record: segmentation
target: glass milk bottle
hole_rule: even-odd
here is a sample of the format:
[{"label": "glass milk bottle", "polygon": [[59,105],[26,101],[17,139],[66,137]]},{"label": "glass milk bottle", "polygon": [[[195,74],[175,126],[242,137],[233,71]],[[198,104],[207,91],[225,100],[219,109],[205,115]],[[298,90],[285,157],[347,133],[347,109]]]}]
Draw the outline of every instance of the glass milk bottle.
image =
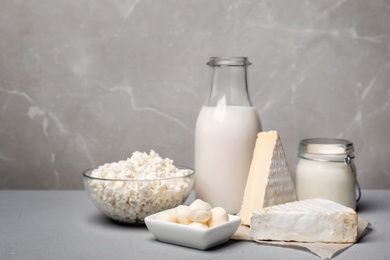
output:
[{"label": "glass milk bottle", "polygon": [[196,182],[195,187],[196,197],[210,203],[212,207],[219,206],[224,208],[231,214],[236,214],[240,209],[258,132],[261,132],[261,123],[257,111],[251,104],[248,92],[247,77],[247,67],[251,64],[246,57],[212,57],[207,64],[211,70],[210,92],[207,100],[201,109],[196,122],[195,139],[195,160]]}]

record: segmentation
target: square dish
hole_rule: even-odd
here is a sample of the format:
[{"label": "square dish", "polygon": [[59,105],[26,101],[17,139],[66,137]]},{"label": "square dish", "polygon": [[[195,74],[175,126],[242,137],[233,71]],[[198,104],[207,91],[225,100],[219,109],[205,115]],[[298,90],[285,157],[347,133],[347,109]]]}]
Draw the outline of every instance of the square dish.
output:
[{"label": "square dish", "polygon": [[203,250],[210,248],[228,241],[238,228],[241,222],[241,217],[229,214],[229,221],[220,225],[205,229],[185,225],[166,221],[158,220],[156,218],[159,213],[156,213],[145,218],[145,224],[149,230],[159,241],[193,248]]}]

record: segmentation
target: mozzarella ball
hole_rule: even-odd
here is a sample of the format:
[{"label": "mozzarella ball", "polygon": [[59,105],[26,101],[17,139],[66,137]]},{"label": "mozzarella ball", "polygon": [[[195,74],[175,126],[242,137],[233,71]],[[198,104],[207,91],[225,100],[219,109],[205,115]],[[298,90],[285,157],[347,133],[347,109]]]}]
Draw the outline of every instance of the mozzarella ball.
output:
[{"label": "mozzarella ball", "polygon": [[176,217],[174,211],[170,210],[171,211],[166,211],[159,213],[156,217],[157,220],[165,221],[170,222],[176,223]]},{"label": "mozzarella ball", "polygon": [[209,228],[207,224],[205,223],[193,222],[188,225],[189,226],[198,228],[202,228],[206,229]]},{"label": "mozzarella ball", "polygon": [[211,216],[207,223],[209,227],[213,227],[227,222],[229,221],[229,217],[227,212],[224,208],[220,207],[216,207],[211,210]]},{"label": "mozzarella ball", "polygon": [[191,203],[189,207],[193,209],[203,210],[208,211],[212,209],[212,208],[209,203],[205,202],[204,201],[200,199],[196,199],[195,201]]},{"label": "mozzarella ball", "polygon": [[177,222],[181,224],[187,225],[191,223],[191,222],[187,217],[187,215],[189,208],[187,205],[178,205],[180,206],[176,207],[174,213],[175,213]]},{"label": "mozzarella ball", "polygon": [[197,199],[189,206],[187,214],[187,217],[190,221],[204,223],[208,221],[211,215],[211,208],[210,204],[199,199]]}]

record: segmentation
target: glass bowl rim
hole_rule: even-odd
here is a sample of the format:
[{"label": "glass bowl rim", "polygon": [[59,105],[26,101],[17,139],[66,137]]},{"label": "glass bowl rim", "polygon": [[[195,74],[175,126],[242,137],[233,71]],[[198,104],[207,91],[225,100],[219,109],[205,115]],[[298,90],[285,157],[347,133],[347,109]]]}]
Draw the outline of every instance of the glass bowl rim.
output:
[{"label": "glass bowl rim", "polygon": [[90,173],[97,168],[89,168],[83,171],[82,173],[83,177],[87,178],[87,179],[103,181],[121,181],[130,182],[149,181],[168,180],[187,178],[191,177],[195,174],[195,170],[191,168],[184,166],[178,165],[174,166],[180,170],[188,170],[191,172],[190,173],[185,175],[179,176],[173,176],[160,178],[148,179],[116,179],[102,178],[94,177],[90,176]]}]

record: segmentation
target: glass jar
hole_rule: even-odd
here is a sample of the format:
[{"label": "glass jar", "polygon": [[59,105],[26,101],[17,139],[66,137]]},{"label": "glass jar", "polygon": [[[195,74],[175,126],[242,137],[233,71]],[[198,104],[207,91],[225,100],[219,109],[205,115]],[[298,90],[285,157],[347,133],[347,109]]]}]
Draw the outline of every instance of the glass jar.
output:
[{"label": "glass jar", "polygon": [[[300,142],[298,152],[298,161],[296,173],[296,188],[298,200],[314,198],[322,198],[331,200],[354,209],[356,209],[356,202],[360,199],[361,193],[359,184],[357,180],[356,169],[354,163],[354,150],[353,143],[347,140],[340,139],[320,138],[305,139]],[[356,196],[356,188],[358,191],[358,196]]]},{"label": "glass jar", "polygon": [[196,197],[210,203],[213,207],[218,206],[224,207],[231,214],[236,214],[240,209],[258,132],[261,132],[261,123],[257,111],[251,104],[248,91],[247,76],[247,67],[251,64],[246,57],[212,57],[208,63],[211,71],[210,92],[208,97],[201,109],[197,119],[195,133],[195,166],[196,178],[195,185]]}]

